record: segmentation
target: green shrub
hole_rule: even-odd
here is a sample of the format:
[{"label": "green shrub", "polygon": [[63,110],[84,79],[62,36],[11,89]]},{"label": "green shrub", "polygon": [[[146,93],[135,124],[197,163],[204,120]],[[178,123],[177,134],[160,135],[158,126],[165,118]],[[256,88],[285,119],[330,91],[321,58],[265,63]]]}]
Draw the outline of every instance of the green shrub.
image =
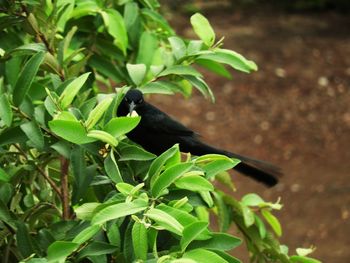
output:
[{"label": "green shrub", "polygon": [[[305,256],[310,250],[300,250],[299,255],[289,256],[287,246],[280,246],[276,238],[282,234],[281,226],[272,212],[281,208],[279,203],[266,202],[255,194],[248,194],[240,201],[215,188],[211,182],[215,179],[234,189],[229,175],[225,172],[240,161],[217,155],[181,158],[177,144],[159,156],[147,152],[127,139],[125,135],[139,123],[141,117],[116,117],[116,109],[127,88],[137,87],[145,93],[173,94],[178,91],[188,98],[194,87],[213,102],[214,96],[202,76],[192,65],[196,64],[225,77],[231,77],[225,66],[248,73],[257,69],[255,63],[234,52],[222,48],[222,38],[218,41],[208,21],[200,13],[191,16],[191,23],[200,40],[187,40],[178,36],[158,11],[159,5],[156,0],[123,1],[83,0],[70,1],[66,0],[27,0],[23,1],[2,1],[0,19],[0,197],[0,255],[3,262],[204,262],[239,262],[233,249],[241,244],[241,239],[226,233],[231,224],[235,224],[244,238],[253,262],[319,262]],[[216,215],[220,232],[213,232],[210,227],[209,211]]]}]

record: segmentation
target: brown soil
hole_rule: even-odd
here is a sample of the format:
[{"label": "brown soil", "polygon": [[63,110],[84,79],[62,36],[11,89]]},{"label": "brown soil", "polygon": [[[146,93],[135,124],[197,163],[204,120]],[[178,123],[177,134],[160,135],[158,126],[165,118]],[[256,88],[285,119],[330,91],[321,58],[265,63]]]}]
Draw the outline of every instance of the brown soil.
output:
[{"label": "brown soil", "polygon": [[[297,247],[309,247],[314,244],[317,248],[313,256],[325,262],[341,263],[350,262],[350,68],[350,17],[331,13],[317,14],[285,14],[273,12],[245,14],[239,12],[207,14],[218,36],[225,36],[225,47],[238,51],[259,64],[259,71],[249,75],[233,72],[233,80],[228,80],[206,73],[206,79],[215,92],[217,103],[212,104],[204,99],[196,91],[190,100],[186,100],[179,96],[152,96],[152,102],[201,134],[204,140],[214,145],[240,153],[271,161],[281,166],[285,174],[278,186],[268,189],[239,175],[235,179],[239,196],[252,192],[257,192],[267,200],[275,201],[280,196],[284,205],[283,211],[277,213],[282,223],[284,231],[282,241],[289,246],[292,252]],[[173,21],[180,35],[194,38],[187,17],[176,17]]]}]

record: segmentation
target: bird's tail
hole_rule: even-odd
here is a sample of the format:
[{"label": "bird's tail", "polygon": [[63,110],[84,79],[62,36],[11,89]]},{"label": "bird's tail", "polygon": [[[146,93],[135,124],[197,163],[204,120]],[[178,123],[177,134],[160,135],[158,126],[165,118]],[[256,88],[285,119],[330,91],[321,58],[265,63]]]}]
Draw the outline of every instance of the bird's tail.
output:
[{"label": "bird's tail", "polygon": [[191,153],[195,155],[202,155],[212,153],[225,155],[231,158],[235,158],[240,160],[241,162],[232,169],[236,170],[244,175],[249,177],[270,187],[274,186],[278,183],[278,179],[282,174],[281,169],[278,167],[268,162],[259,160],[253,158],[222,150],[203,143],[198,140],[191,148]]}]

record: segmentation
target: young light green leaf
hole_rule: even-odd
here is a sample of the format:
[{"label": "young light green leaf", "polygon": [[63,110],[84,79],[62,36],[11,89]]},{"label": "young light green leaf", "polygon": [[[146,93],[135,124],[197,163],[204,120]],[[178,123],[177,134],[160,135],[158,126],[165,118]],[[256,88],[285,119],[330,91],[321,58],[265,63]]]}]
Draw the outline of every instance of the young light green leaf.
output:
[{"label": "young light green leaf", "polygon": [[182,252],[184,252],[189,244],[199,236],[203,231],[207,229],[208,225],[208,222],[206,222],[198,221],[186,226],[183,231],[182,236],[180,243],[181,248]]},{"label": "young light green leaf", "polygon": [[76,243],[81,244],[87,241],[93,237],[100,229],[100,226],[98,225],[92,225],[86,228],[82,231],[76,236],[75,237],[72,241],[72,242]]},{"label": "young light green leaf", "polygon": [[148,210],[146,214],[144,215],[146,216],[154,221],[160,226],[164,228],[169,231],[182,236],[182,232],[184,228],[176,219],[169,214],[159,209],[153,208],[149,210]]},{"label": "young light green leaf", "polygon": [[118,140],[110,134],[104,131],[98,130],[91,130],[87,133],[87,137],[96,139],[104,142],[114,147],[116,147],[118,144]]},{"label": "young light green leaf", "polygon": [[156,178],[151,188],[152,195],[155,197],[159,197],[163,191],[165,189],[170,185],[178,178],[188,171],[193,167],[193,163],[180,163],[175,165],[174,165],[169,168],[163,172],[160,176]]},{"label": "young light green leaf", "polygon": [[157,156],[153,154],[149,152],[148,152],[141,148],[135,145],[130,145],[120,149],[121,157],[119,160],[120,161],[135,160],[142,161],[146,161],[154,159]]},{"label": "young light green leaf", "polygon": [[123,135],[124,135],[132,130],[137,126],[141,119],[141,117],[137,116],[135,117],[116,117],[112,119],[104,126],[104,130],[109,133],[113,136],[117,138],[118,138]]},{"label": "young light green leaf", "polygon": [[113,98],[111,97],[107,97],[99,103],[90,113],[87,120],[86,119],[85,125],[87,129],[88,130],[94,127],[96,123],[97,123],[113,101]]},{"label": "young light green leaf", "polygon": [[171,66],[162,71],[158,76],[159,77],[175,74],[173,75],[187,75],[191,76],[200,77],[202,76],[199,72],[192,67],[191,66],[179,65],[175,65]]},{"label": "young light green leaf", "polygon": [[215,35],[214,31],[209,22],[204,16],[198,13],[195,14],[190,17],[190,20],[193,28],[198,37],[209,47],[210,47],[214,44],[215,40]]},{"label": "young light green leaf", "polygon": [[22,102],[27,94],[28,91],[39,69],[40,64],[42,63],[44,58],[45,54],[44,52],[38,52],[30,58],[24,66],[18,78],[13,91],[13,101],[16,106],[19,106]]},{"label": "young light green leaf", "polygon": [[62,93],[59,98],[60,104],[63,109],[65,109],[71,104],[75,97],[86,81],[90,73],[91,72],[89,72],[80,76],[72,81],[67,85]]},{"label": "young light green leaf", "polygon": [[45,144],[43,135],[41,130],[38,125],[35,121],[30,121],[32,122],[27,122],[23,124],[20,126],[23,131],[27,136],[29,140],[35,147],[39,149],[43,149]]},{"label": "young light green leaf", "polygon": [[105,11],[101,11],[101,14],[103,18],[104,23],[107,28],[108,33],[114,38],[114,44],[121,49],[124,55],[126,55],[126,51],[128,44],[128,38],[126,29],[123,17],[121,15],[117,10],[113,9],[108,9]]},{"label": "young light green leaf", "polygon": [[141,84],[145,77],[147,68],[145,64],[131,64],[127,63],[126,67],[129,75],[135,85],[138,86]]},{"label": "young light green leaf", "polygon": [[315,248],[313,247],[309,248],[297,248],[296,251],[297,255],[302,256],[307,256],[315,251]]},{"label": "young light green leaf", "polygon": [[311,258],[302,256],[298,256],[294,255],[289,258],[290,262],[295,263],[322,263],[321,261]]},{"label": "young light green leaf", "polygon": [[154,93],[159,94],[165,94],[170,95],[174,94],[174,90],[173,89],[175,85],[170,84],[171,82],[162,81],[158,81],[156,82],[150,82],[143,86],[138,88],[143,94],[150,94]]},{"label": "young light green leaf", "polygon": [[95,138],[89,137],[88,138],[87,133],[84,127],[80,122],[76,121],[56,120],[54,120],[49,122],[49,126],[52,131],[59,136],[68,141],[72,142],[76,144],[83,144],[92,142],[97,140]]},{"label": "young light green leaf", "polygon": [[243,216],[244,222],[246,227],[249,227],[254,224],[255,220],[254,214],[249,207],[245,206],[246,205],[241,204],[241,208]]},{"label": "young light green leaf", "polygon": [[211,60],[220,63],[226,64],[237,70],[247,73],[249,73],[253,71],[257,71],[257,65],[252,61],[245,58],[240,54],[231,50],[223,49],[217,49],[212,53],[201,55],[197,58],[202,59]]},{"label": "young light green leaf", "polygon": [[48,247],[47,254],[47,258],[49,263],[57,263],[57,262],[61,263],[65,262],[65,259],[74,251],[79,247],[79,244],[77,243],[66,241],[55,241]]},{"label": "young light green leaf", "polygon": [[147,230],[145,226],[141,223],[135,222],[132,229],[132,238],[134,251],[136,258],[137,259],[142,260],[146,260],[147,258],[148,243],[147,236]]},{"label": "young light green leaf", "polygon": [[96,202],[92,202],[94,203],[85,203],[78,207],[76,207],[75,206],[74,211],[78,219],[85,220],[91,220],[93,215],[94,210],[101,204]]},{"label": "young light green leaf", "polygon": [[6,126],[10,127],[12,122],[13,117],[13,113],[11,107],[11,106],[7,97],[6,94],[1,94],[0,97],[0,118]]},{"label": "young light green leaf", "polygon": [[254,193],[251,193],[244,196],[243,197],[241,201],[244,205],[249,206],[258,206],[266,202],[261,198],[261,197]]},{"label": "young light green leaf", "polygon": [[264,223],[260,218],[259,216],[255,214],[254,216],[255,218],[255,223],[258,228],[260,237],[263,239],[265,239],[266,235],[267,231],[266,233],[266,228]]},{"label": "young light green leaf", "polygon": [[170,45],[171,45],[173,54],[177,60],[178,60],[185,56],[186,54],[186,47],[185,43],[181,38],[174,36],[168,38]]},{"label": "young light green leaf", "polygon": [[141,63],[147,65],[148,67],[151,65],[154,58],[154,55],[159,45],[158,40],[155,33],[147,31],[144,31],[141,36],[139,41],[139,45],[138,52],[136,60],[137,63]]},{"label": "young light green leaf", "polygon": [[261,213],[265,219],[270,225],[274,231],[278,236],[281,236],[282,234],[282,229],[278,219],[268,210],[267,209],[263,209],[262,208]]},{"label": "young light green leaf", "polygon": [[114,151],[112,150],[108,156],[104,161],[104,168],[109,178],[115,183],[119,183],[123,182],[123,178],[122,177],[118,166],[114,156]]},{"label": "young light green leaf", "polygon": [[93,217],[91,223],[94,224],[102,224],[110,220],[119,218],[123,217],[140,212],[144,210],[148,207],[148,203],[143,200],[139,199],[137,199],[132,202],[126,203],[120,203],[111,205],[104,208],[96,213]]},{"label": "young light green leaf", "polygon": [[176,187],[183,189],[186,189],[192,191],[213,191],[214,189],[213,185],[206,179],[204,177],[196,175],[191,175],[187,176],[183,176],[177,179],[175,182]]},{"label": "young light green leaf", "polygon": [[196,249],[186,252],[183,256],[183,258],[187,258],[197,261],[195,262],[208,263],[214,263],[212,262],[219,263],[226,263],[228,262],[215,253],[211,251],[204,249]]}]

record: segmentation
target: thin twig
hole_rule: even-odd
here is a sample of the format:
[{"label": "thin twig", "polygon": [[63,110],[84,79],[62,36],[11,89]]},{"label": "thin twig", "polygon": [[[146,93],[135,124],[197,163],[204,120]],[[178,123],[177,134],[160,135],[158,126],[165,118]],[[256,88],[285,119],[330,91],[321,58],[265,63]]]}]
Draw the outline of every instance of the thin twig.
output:
[{"label": "thin twig", "polygon": [[60,160],[61,162],[61,182],[62,202],[62,207],[63,211],[62,218],[64,220],[68,220],[70,217],[70,200],[69,193],[68,178],[69,160],[68,160],[62,156],[61,156]]}]

